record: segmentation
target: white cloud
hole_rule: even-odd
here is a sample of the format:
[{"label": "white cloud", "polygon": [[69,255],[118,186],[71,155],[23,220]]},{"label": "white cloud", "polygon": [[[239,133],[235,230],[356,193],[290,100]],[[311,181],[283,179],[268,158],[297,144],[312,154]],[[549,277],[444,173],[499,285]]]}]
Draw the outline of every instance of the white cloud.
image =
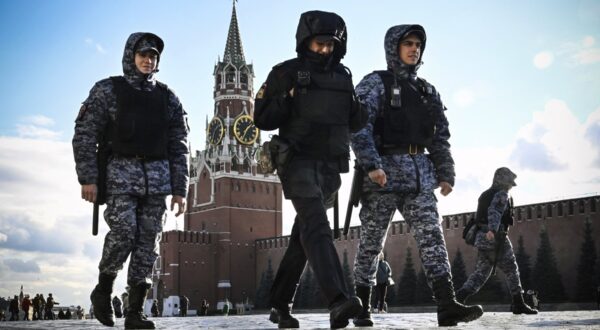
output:
[{"label": "white cloud", "polygon": [[23,122],[31,124],[37,126],[42,126],[46,127],[48,126],[52,126],[55,124],[54,120],[50,118],[43,115],[35,115],[31,116],[25,117],[22,120]]},{"label": "white cloud", "polygon": [[587,64],[591,64],[595,63],[600,62],[600,48],[594,48],[592,49],[584,49],[575,54],[573,57],[577,64],[583,65]]},{"label": "white cloud", "polygon": [[39,139],[54,140],[58,139],[63,133],[44,128],[33,125],[27,125],[17,124],[17,132],[20,137],[25,138]]},{"label": "white cloud", "polygon": [[533,63],[536,68],[541,69],[545,69],[547,68],[553,63],[554,57],[553,53],[549,51],[544,51],[535,55],[533,59]]},{"label": "white cloud", "polygon": [[453,98],[454,102],[460,107],[465,107],[469,106],[474,103],[475,99],[474,92],[470,89],[466,88],[462,88],[460,89],[454,93]]},{"label": "white cloud", "polygon": [[1,232],[0,233],[0,243],[6,242],[7,238],[7,235]]},{"label": "white cloud", "polygon": [[20,259],[10,258],[4,260],[4,264],[12,271],[19,273],[40,273],[40,268],[39,266],[34,260],[24,261]]},{"label": "white cloud", "polygon": [[95,41],[91,38],[85,38],[84,41],[85,44],[94,48],[98,53],[105,54],[106,52],[105,48],[99,43]]}]

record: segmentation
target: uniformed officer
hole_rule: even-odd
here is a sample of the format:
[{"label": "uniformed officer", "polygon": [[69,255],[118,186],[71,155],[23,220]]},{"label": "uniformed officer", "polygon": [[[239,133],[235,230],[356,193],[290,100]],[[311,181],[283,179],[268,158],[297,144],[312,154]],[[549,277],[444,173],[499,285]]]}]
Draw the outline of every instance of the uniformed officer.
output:
[{"label": "uniformed officer", "polygon": [[361,301],[356,297],[352,297],[347,290],[339,259],[334,246],[325,209],[333,206],[334,199],[341,184],[340,173],[348,172],[349,150],[349,133],[363,127],[366,114],[355,100],[351,76],[348,69],[340,63],[346,52],[346,27],[342,18],[333,12],[309,11],[301,15],[296,35],[296,47],[297,57],[275,66],[257,94],[254,118],[256,126],[264,130],[273,130],[279,128],[279,136],[292,146],[294,154],[290,162],[278,170],[286,200],[290,199],[297,213],[291,235],[289,245],[278,269],[270,294],[270,303],[274,310],[271,319],[278,323],[280,328],[299,327],[298,321],[290,315],[290,307],[298,283],[307,261],[312,268],[322,291],[327,300],[330,312],[331,328],[343,328],[361,309]]},{"label": "uniformed officer", "polygon": [[[366,76],[356,87],[356,93],[361,103],[368,111],[368,123],[363,129],[351,136],[352,148],[364,172],[360,217],[362,226],[354,273],[357,294],[363,302],[370,301],[371,289],[375,284],[377,257],[385,243],[386,234],[394,212],[399,210],[412,231],[417,243],[425,273],[438,303],[438,322],[441,327],[477,319],[483,312],[480,306],[464,306],[456,302],[451,277],[450,266],[439,217],[434,189],[441,188],[441,194],[447,196],[452,190],[455,174],[453,160],[450,151],[448,123],[440,97],[433,86],[417,76],[426,42],[425,30],[419,25],[399,25],[391,28],[386,33],[384,45],[388,69],[383,71],[376,71]],[[364,304],[362,314],[353,321],[356,326],[372,326],[368,304]]]},{"label": "uniformed officer", "polygon": [[508,236],[508,227],[514,224],[513,213],[513,202],[508,193],[510,189],[516,185],[515,180],[517,176],[508,167],[502,167],[495,170],[492,186],[479,196],[476,218],[478,230],[476,235],[475,246],[478,250],[478,256],[475,270],[457,292],[457,300],[465,302],[468,297],[478,292],[487,281],[495,265],[505,273],[508,286],[512,295],[512,313],[517,314],[537,314],[537,310],[529,306],[524,302],[518,267],[512,246]]},{"label": "uniformed officer", "polygon": [[[96,316],[101,323],[108,326],[114,326],[114,315],[111,304],[111,294],[114,281],[125,260],[130,257],[127,283],[131,287],[128,310],[125,321],[125,328],[137,328],[154,329],[154,323],[145,319],[142,307],[151,284],[150,279],[153,265],[157,257],[158,245],[165,217],[166,204],[165,197],[171,194],[171,210],[177,205],[177,217],[185,211],[188,182],[188,131],[186,113],[176,95],[164,84],[157,81],[155,76],[164,44],[157,35],[150,33],[132,33],[126,42],[122,63],[124,76],[111,77],[97,82],[84,102],[76,120],[73,148],[78,179],[82,187],[82,199],[95,203],[99,184],[106,184],[107,199],[104,217],[110,229],[105,238],[102,258],[99,265],[99,282],[91,294],[91,300]],[[99,144],[105,144],[110,153],[106,170],[106,183],[98,182],[97,149]]]}]

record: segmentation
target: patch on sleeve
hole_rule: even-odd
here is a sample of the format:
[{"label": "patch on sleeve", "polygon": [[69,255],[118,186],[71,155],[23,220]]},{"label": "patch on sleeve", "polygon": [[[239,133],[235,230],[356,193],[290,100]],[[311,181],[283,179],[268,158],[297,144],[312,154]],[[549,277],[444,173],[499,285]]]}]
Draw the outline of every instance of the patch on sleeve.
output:
[{"label": "patch on sleeve", "polygon": [[85,104],[82,104],[82,105],[79,111],[78,115],[76,119],[77,121],[82,120],[84,116],[87,111],[87,108]]},{"label": "patch on sleeve", "polygon": [[262,99],[264,97],[264,93],[267,85],[265,84],[267,83],[263,83],[263,84],[257,93],[256,98],[257,99]]}]

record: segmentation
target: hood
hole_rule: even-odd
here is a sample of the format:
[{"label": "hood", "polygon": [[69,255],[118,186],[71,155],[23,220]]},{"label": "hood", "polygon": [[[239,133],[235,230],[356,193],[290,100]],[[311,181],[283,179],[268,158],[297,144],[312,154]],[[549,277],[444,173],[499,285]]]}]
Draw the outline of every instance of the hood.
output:
[{"label": "hood", "polygon": [[[411,76],[416,76],[416,72],[422,64],[422,59],[426,44],[426,34],[424,29],[421,25],[413,24],[414,25],[407,24],[403,25],[392,26],[386,33],[384,40],[384,46],[387,65],[389,70],[392,70],[398,77],[405,78]],[[419,62],[415,65],[408,65],[403,63],[400,59],[398,51],[399,42],[410,33],[416,33],[420,35],[422,40],[421,52]]]},{"label": "hood", "polygon": [[[132,34],[131,34],[127,40],[124,50],[122,61],[123,71],[125,78],[132,84],[143,81],[155,81],[155,73],[158,72],[158,64],[160,61],[160,55],[164,48],[164,43],[160,37],[152,33],[144,32],[137,32]],[[153,73],[148,74],[144,74],[137,70],[135,63],[135,50],[141,45],[145,48],[152,47],[159,51],[157,67]]]},{"label": "hood", "polygon": [[492,187],[499,188],[504,190],[508,190],[513,187],[517,185],[515,181],[517,175],[508,168],[506,167],[501,167],[496,170],[494,175]]},{"label": "hood", "polygon": [[309,11],[302,14],[299,21],[296,34],[296,51],[300,57],[303,57],[308,50],[306,43],[309,38],[318,35],[332,35],[335,43],[333,54],[334,62],[338,63],[346,55],[347,39],[347,32],[344,20],[338,15],[334,13],[319,11]]}]

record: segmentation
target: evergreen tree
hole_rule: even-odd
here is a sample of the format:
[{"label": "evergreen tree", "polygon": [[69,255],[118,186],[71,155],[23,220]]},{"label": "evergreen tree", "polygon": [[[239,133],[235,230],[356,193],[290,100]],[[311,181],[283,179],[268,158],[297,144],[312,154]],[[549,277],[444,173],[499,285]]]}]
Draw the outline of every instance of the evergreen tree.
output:
[{"label": "evergreen tree", "polygon": [[255,303],[258,308],[269,308],[269,293],[272,286],[274,278],[273,271],[271,263],[271,259],[269,257],[268,262],[268,266],[266,271],[261,274],[261,279],[256,295],[256,301]]},{"label": "evergreen tree", "polygon": [[585,224],[584,231],[584,240],[581,246],[581,254],[578,267],[576,291],[576,301],[593,301],[595,297],[597,284],[595,276],[596,250],[595,243],[592,237],[592,228],[591,223],[588,219]]},{"label": "evergreen tree", "polygon": [[299,308],[308,308],[310,303],[312,293],[311,291],[312,273],[310,272],[310,268],[307,264],[300,278],[300,283],[298,283],[298,287],[296,290],[296,294],[294,297],[294,307]]},{"label": "evergreen tree", "polygon": [[431,289],[428,284],[426,276],[422,268],[418,276],[415,297],[415,303],[418,304],[428,304],[428,305],[433,303],[433,294]]},{"label": "evergreen tree", "polygon": [[398,303],[401,305],[415,304],[417,282],[417,276],[415,271],[410,248],[407,248],[406,260],[404,265],[404,269],[398,285]]},{"label": "evergreen tree", "polygon": [[519,269],[520,279],[522,286],[525,291],[532,288],[531,281],[531,268],[530,257],[525,251],[523,236],[519,235],[517,250],[515,254],[516,261]]},{"label": "evergreen tree", "polygon": [[342,266],[345,279],[348,290],[348,291],[351,295],[355,295],[354,280],[353,272],[352,269],[349,264],[348,259],[347,251],[348,250],[344,249],[343,256],[343,262]]},{"label": "evergreen tree", "polygon": [[533,270],[532,279],[534,289],[538,291],[541,300],[547,302],[561,302],[567,300],[567,298],[558,268],[549,237],[546,229],[544,227],[540,233],[540,244],[537,251],[537,256]]},{"label": "evergreen tree", "polygon": [[265,272],[261,272],[261,277],[258,288],[256,293],[255,304],[257,308],[263,308],[265,307],[265,303],[267,299],[265,295],[266,290],[265,289],[266,284],[265,281]]},{"label": "evergreen tree", "polygon": [[484,285],[477,294],[473,295],[473,299],[478,301],[498,303],[507,301],[508,293],[508,289],[505,283],[499,280],[498,275],[490,274],[490,276]]},{"label": "evergreen tree", "polygon": [[462,286],[467,279],[466,268],[462,254],[460,250],[461,249],[457,249],[456,255],[451,267],[452,275],[452,279],[455,290],[457,290],[462,287]]}]

